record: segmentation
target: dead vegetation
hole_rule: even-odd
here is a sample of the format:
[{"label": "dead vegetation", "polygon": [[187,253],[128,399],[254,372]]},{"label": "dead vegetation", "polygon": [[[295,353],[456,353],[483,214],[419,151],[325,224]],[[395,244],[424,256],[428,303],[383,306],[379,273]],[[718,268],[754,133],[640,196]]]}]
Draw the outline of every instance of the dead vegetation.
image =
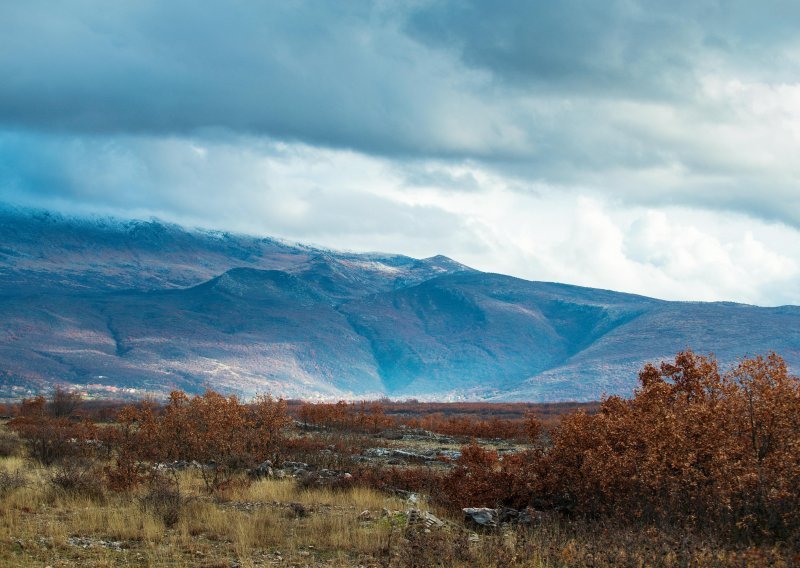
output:
[{"label": "dead vegetation", "polygon": [[463,420],[464,405],[449,420],[439,407],[416,418],[391,413],[389,403],[304,405],[293,423],[286,402],[265,397],[249,404],[211,392],[192,398],[176,391],[164,406],[147,402],[119,409],[113,424],[96,424],[75,394],[59,391],[53,399],[35,398],[9,409],[16,417],[0,428],[0,566],[395,566],[794,566],[800,561],[800,386],[777,356],[748,359],[730,373],[720,373],[714,360],[683,352],[671,363],[644,368],[635,398],[607,398],[594,413],[571,413],[560,423],[543,425],[527,408],[500,407],[522,413],[492,420],[481,404],[472,426]]}]

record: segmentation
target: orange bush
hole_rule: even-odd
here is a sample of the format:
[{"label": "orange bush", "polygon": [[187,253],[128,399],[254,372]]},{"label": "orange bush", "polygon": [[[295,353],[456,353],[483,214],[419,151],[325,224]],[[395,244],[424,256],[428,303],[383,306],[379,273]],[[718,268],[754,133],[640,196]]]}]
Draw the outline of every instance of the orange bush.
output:
[{"label": "orange bush", "polygon": [[180,391],[173,391],[164,409],[157,413],[152,404],[124,407],[118,415],[119,426],[112,441],[117,447],[116,467],[108,471],[110,479],[122,489],[136,483],[135,462],[139,460],[162,461],[197,461],[207,488],[213,490],[227,482],[234,471],[257,464],[266,459],[275,460],[281,450],[285,428],[290,422],[284,401],[262,396],[250,405],[240,403],[236,397],[226,397],[209,390],[204,395],[191,397]]},{"label": "orange bush", "polygon": [[[800,379],[789,375],[785,364],[776,354],[746,359],[730,372],[721,373],[713,357],[702,357],[688,351],[677,355],[674,361],[644,367],[639,376],[640,386],[631,400],[613,396],[603,401],[598,414],[578,413],[568,417],[552,432],[552,446],[546,448],[541,442],[528,451],[501,457],[476,445],[465,446],[455,468],[442,477],[435,491],[443,504],[451,506],[498,506],[550,508],[590,517],[610,517],[620,521],[672,524],[685,527],[702,527],[713,532],[741,538],[797,538],[800,527]],[[539,441],[542,426],[534,417],[527,426],[529,436]]]},{"label": "orange bush", "polygon": [[662,520],[701,525],[752,535],[785,535],[800,528],[800,383],[796,377],[789,376],[784,362],[776,354],[744,360],[733,370],[722,375],[714,358],[681,352],[672,363],[646,366],[640,374],[640,387],[630,401],[610,396],[595,416],[579,414],[565,420],[553,437],[553,446],[546,459],[549,496],[574,511],[593,515],[611,514],[630,519]]},{"label": "orange bush", "polygon": [[450,499],[451,493],[445,491],[444,483],[445,479],[441,471],[428,467],[403,468],[394,466],[390,467],[374,466],[356,467],[352,472],[353,477],[358,484],[383,491],[391,492],[399,490],[419,493],[433,497],[442,503],[454,504],[458,502]]},{"label": "orange bush", "polygon": [[475,443],[462,448],[461,457],[456,461],[456,466],[446,477],[443,484],[443,490],[446,496],[446,504],[455,505],[456,508],[467,507],[496,507],[503,506],[521,509],[531,505],[540,488],[538,472],[541,458],[541,449],[536,449],[500,457],[496,451],[483,449]]},{"label": "orange bush", "polygon": [[446,416],[440,413],[436,413],[428,416],[405,419],[401,423],[413,428],[420,428],[444,435],[488,439],[499,439],[522,440],[526,438],[528,419],[520,419],[512,420],[496,418],[482,419],[467,415]]},{"label": "orange bush", "polygon": [[51,464],[64,458],[89,455],[97,449],[97,429],[92,422],[77,415],[82,400],[75,394],[56,387],[50,402],[43,396],[25,399],[20,403],[17,416],[8,422],[8,426],[24,440],[32,457],[45,464]]},{"label": "orange bush", "polygon": [[340,401],[334,404],[330,403],[303,403],[298,412],[300,420],[307,424],[311,424],[323,427],[361,432],[376,432],[382,429],[395,425],[395,421],[386,415],[384,405],[379,402],[368,402],[348,403],[344,401]]}]

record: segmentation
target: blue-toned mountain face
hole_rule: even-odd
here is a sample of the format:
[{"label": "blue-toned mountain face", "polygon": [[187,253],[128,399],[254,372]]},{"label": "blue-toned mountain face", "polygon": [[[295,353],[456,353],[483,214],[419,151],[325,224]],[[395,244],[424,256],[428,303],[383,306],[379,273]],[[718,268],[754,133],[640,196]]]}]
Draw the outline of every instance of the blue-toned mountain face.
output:
[{"label": "blue-toned mountain face", "polygon": [[23,396],[44,390],[54,383],[77,385],[93,393],[108,396],[162,394],[176,387],[193,392],[208,388],[245,395],[267,392],[287,397],[324,398],[381,396],[453,399],[588,400],[607,394],[629,394],[636,384],[636,373],[645,362],[670,357],[684,348],[713,353],[725,364],[733,364],[738,356],[776,350],[797,370],[800,366],[800,307],[763,308],[731,303],[668,302],[622,293],[526,280],[475,271],[443,256],[419,260],[400,255],[344,253],[221,232],[192,231],[159,222],[73,219],[47,213],[0,209],[0,398]]}]

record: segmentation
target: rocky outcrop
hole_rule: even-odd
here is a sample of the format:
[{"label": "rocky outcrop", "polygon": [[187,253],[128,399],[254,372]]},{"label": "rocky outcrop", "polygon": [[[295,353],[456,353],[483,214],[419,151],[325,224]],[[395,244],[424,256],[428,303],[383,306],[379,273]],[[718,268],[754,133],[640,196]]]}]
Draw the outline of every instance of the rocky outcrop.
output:
[{"label": "rocky outcrop", "polygon": [[416,451],[411,449],[395,448],[383,448],[378,447],[366,449],[361,455],[368,458],[394,458],[409,461],[415,461],[426,462],[446,460],[457,460],[461,455],[461,451],[444,448],[436,448],[428,450]]},{"label": "rocky outcrop", "polygon": [[530,509],[518,510],[510,508],[500,507],[502,508],[466,508],[462,509],[467,524],[484,528],[494,528],[504,525],[531,525],[540,520],[541,514],[537,511]]}]

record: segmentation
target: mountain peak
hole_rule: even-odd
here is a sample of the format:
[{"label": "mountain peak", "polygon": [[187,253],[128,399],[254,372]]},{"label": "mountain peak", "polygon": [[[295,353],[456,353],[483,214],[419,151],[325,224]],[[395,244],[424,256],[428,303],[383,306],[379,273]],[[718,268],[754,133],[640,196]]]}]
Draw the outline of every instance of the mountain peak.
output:
[{"label": "mountain peak", "polygon": [[476,271],[474,269],[450,258],[444,255],[439,254],[430,257],[424,258],[419,261],[434,267],[440,268],[449,272],[460,271]]}]

